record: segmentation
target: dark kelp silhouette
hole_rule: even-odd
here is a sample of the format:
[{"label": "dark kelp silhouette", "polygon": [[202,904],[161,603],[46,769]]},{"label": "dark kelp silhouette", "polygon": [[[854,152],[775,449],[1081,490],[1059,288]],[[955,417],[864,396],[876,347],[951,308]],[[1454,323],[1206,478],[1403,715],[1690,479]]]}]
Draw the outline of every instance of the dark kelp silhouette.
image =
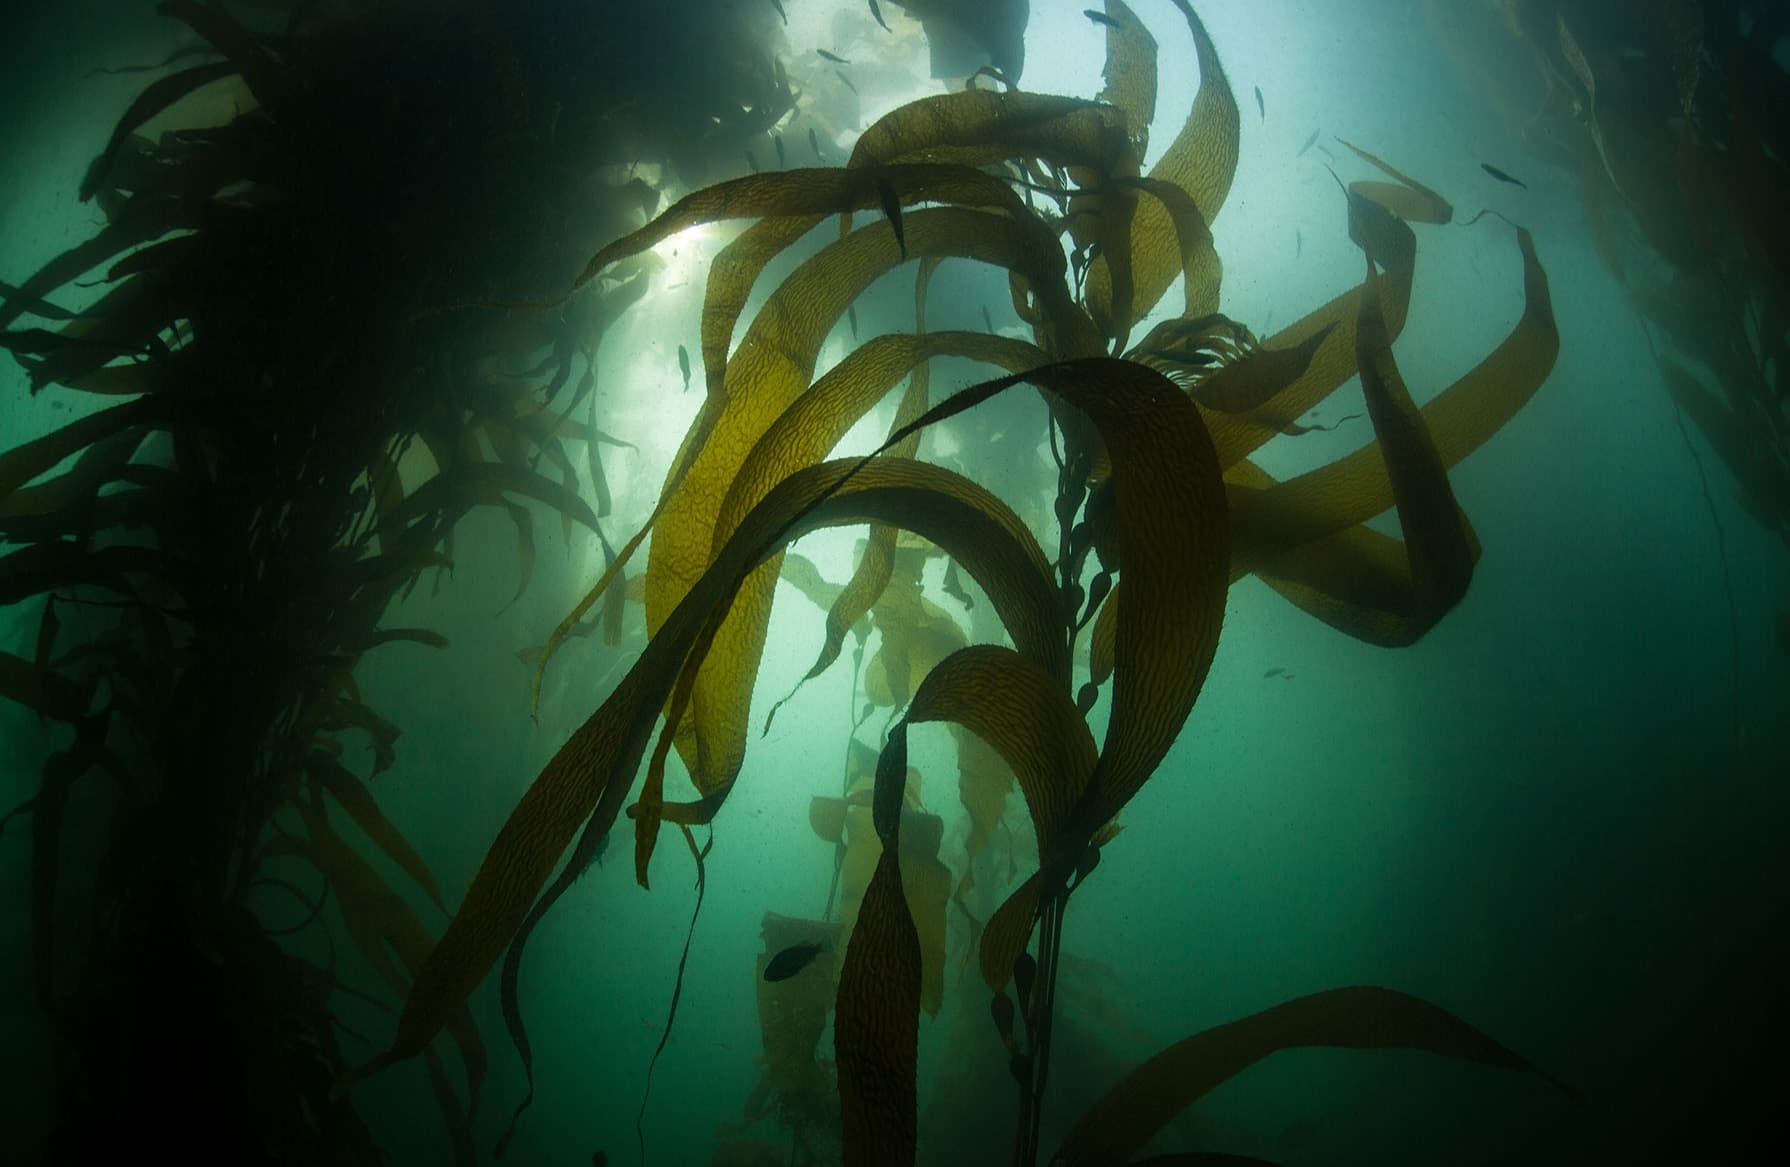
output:
[{"label": "dark kelp silhouette", "polygon": [[[712,158],[692,147],[699,126],[731,148],[790,107],[789,84],[746,26],[690,30],[688,52],[709,62],[657,102],[606,76],[596,53],[537,69],[536,5],[255,5],[252,14],[191,0],[162,4],[211,59],[150,82],[120,118],[79,184],[106,219],[95,234],[0,293],[0,335],[37,392],[53,386],[101,398],[101,409],[0,455],[0,604],[43,603],[33,658],[0,653],[0,694],[63,725],[35,796],[8,817],[30,822],[35,983],[59,1045],[51,1159],[90,1163],[158,1141],[216,1161],[374,1162],[378,1151],[350,1105],[329,1095],[346,1062],[331,1009],[337,993],[384,1005],[337,975],[335,922],[393,1000],[405,993],[434,943],[445,898],[422,857],[383,810],[375,779],[394,765],[399,728],[363,701],[354,673],[363,656],[447,647],[432,630],[382,626],[387,609],[431,573],[452,570],[456,524],[473,509],[496,508],[514,524],[518,596],[535,572],[535,506],[597,535],[609,505],[598,445],[618,441],[580,418],[595,401],[595,350],[607,322],[645,290],[651,259],[622,265],[560,313],[424,315],[433,301],[571,280],[578,259],[656,212],[660,196],[641,180],[595,181],[591,163],[625,161],[632,137],[674,142],[675,166],[701,177]],[[465,1087],[453,1087],[435,1050],[426,1067],[460,1161],[467,1162],[488,1057],[468,1009],[455,1005],[442,1019],[465,1064]],[[233,85],[237,113],[222,125],[139,132],[204,85]],[[91,272],[101,289],[79,313],[59,307]],[[66,875],[77,863],[104,871],[91,896]],[[65,836],[104,840],[102,855],[73,854]],[[167,1073],[168,1049],[202,1078]],[[615,603],[602,622],[613,643],[621,628]]]}]

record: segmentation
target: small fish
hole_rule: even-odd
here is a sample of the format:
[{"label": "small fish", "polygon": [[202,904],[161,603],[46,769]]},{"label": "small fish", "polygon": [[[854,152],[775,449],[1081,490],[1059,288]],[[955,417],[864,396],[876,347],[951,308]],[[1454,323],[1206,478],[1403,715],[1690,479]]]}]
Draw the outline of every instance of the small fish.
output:
[{"label": "small fish", "polygon": [[786,168],[786,163],[785,146],[780,134],[773,134],[772,136],[777,157],[779,169]]},{"label": "small fish", "polygon": [[822,159],[822,153],[818,142],[818,138],[815,130],[811,126],[808,131],[808,138],[811,148],[817,159]]},{"label": "small fish", "polygon": [[1263,95],[1259,85],[1254,88],[1254,94],[1261,119],[1265,122],[1265,104]]},{"label": "small fish", "polygon": [[1296,228],[1295,235],[1296,248],[1295,253],[1296,259],[1302,252],[1302,246],[1303,242],[1301,229]]},{"label": "small fish", "polygon": [[877,0],[869,0],[868,6],[873,17],[876,21],[886,32],[892,31],[882,16]]},{"label": "small fish", "polygon": [[858,337],[858,322],[855,310],[855,305],[848,305],[848,320],[853,339],[856,341]]},{"label": "small fish", "polygon": [[786,12],[783,3],[779,0],[770,0],[786,27],[788,22]]},{"label": "small fish", "polygon": [[1312,148],[1317,142],[1321,131],[1315,129],[1297,152],[1296,157],[1301,156]]},{"label": "small fish", "polygon": [[1093,9],[1084,9],[1084,15],[1094,23],[1117,29],[1122,27],[1119,21],[1105,14]]},{"label": "small fish", "polygon": [[857,94],[858,92],[855,86],[844,73],[836,69],[835,73],[841,81],[852,93]]},{"label": "small fish", "polygon": [[985,326],[985,330],[991,333],[995,331],[988,308],[983,303],[981,310]]},{"label": "small fish", "polygon": [[1263,675],[1264,679],[1273,678],[1284,674],[1286,671],[1284,667],[1274,667],[1265,671]]},{"label": "small fish", "polygon": [[896,239],[902,261],[907,259],[904,230],[901,218],[901,207],[900,200],[891,183],[885,178],[878,178],[878,189],[883,211],[890,223]]},{"label": "small fish", "polygon": [[1482,169],[1495,179],[1502,182],[1512,184],[1527,189],[1526,183],[1497,168],[1481,162]]},{"label": "small fish", "polygon": [[684,391],[687,392],[691,383],[691,366],[687,347],[680,343],[677,348],[677,356],[680,370],[682,374]]},{"label": "small fish", "polygon": [[818,943],[807,942],[794,945],[775,954],[767,963],[762,978],[769,983],[784,981],[796,976],[812,963],[824,947]]},{"label": "small fish", "polygon": [[752,172],[755,173],[760,173],[760,165],[751,150],[745,150],[745,158]]},{"label": "small fish", "polygon": [[851,62],[847,59],[824,49],[817,49],[816,51],[819,56],[830,62],[841,65],[849,65]]}]

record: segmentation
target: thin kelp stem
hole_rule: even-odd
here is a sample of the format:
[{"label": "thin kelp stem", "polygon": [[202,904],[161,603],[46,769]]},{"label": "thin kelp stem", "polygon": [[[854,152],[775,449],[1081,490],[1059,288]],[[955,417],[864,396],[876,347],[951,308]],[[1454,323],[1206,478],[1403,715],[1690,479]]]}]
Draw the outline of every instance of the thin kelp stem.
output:
[{"label": "thin kelp stem", "polygon": [[1020,1083],[1019,1113],[1016,1133],[1014,1167],[1034,1167],[1037,1161],[1044,1097],[1047,1086],[1055,991],[1059,964],[1062,923],[1067,900],[1067,887],[1062,887],[1040,907],[1038,954],[1038,975],[1026,1010],[1029,1047],[1024,1064],[1026,1079]]},{"label": "thin kelp stem", "polygon": [[636,1134],[642,1167],[646,1164],[644,1133],[644,1119],[650,1099],[653,1075],[657,1062],[671,1035],[679,1003],[695,927],[701,910],[706,889],[706,872],[705,861],[713,846],[714,836],[712,828],[708,839],[698,851],[689,828],[685,827],[684,832],[696,862],[696,898],[679,963],[665,1024],[658,1044],[649,1062],[641,1104],[637,1113]]}]

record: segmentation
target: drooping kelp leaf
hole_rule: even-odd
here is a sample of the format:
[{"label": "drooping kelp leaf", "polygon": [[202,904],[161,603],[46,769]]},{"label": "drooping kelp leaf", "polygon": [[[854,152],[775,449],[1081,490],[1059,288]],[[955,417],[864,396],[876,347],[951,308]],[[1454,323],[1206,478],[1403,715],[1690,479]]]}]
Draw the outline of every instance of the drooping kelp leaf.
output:
[{"label": "drooping kelp leaf", "polygon": [[[695,644],[708,633],[752,568],[810,529],[837,523],[891,522],[912,529],[943,548],[975,577],[1022,650],[1047,663],[1047,673],[1067,669],[1057,596],[1042,555],[1017,519],[987,493],[942,469],[915,462],[883,462],[874,456],[824,464],[794,473],[758,504],[656,633],[607,701],[580,726],[530,785],[488,851],[455,918],[418,973],[389,1049],[342,1080],[338,1090],[419,1051],[483,978],[516,932],[582,823],[578,854],[594,848],[613,826],[630,789],[655,721]],[[1225,541],[1203,525],[1208,492],[1223,501],[1214,465],[1209,488],[1198,468],[1204,435],[1194,406],[1160,375],[1127,362],[1102,360],[1068,362],[972,386],[927,411],[915,429],[947,418],[1025,380],[1033,380],[1110,426],[1116,450],[1137,456],[1138,470],[1120,478],[1122,490],[1143,491],[1135,507],[1150,499],[1155,476],[1165,476],[1166,548],[1138,548],[1139,576],[1194,564],[1184,575],[1197,586],[1203,577],[1199,557],[1182,544]],[[1167,697],[1142,702],[1129,690],[1123,725],[1136,726],[1141,741],[1120,759],[1129,768],[1152,759],[1155,725],[1167,703],[1182,700],[1185,680],[1157,675],[1157,659],[1122,641],[1121,650],[1145,657],[1137,674]],[[1191,622],[1173,612],[1153,629],[1133,621],[1133,639],[1154,634],[1173,639]],[[1208,606],[1204,598],[1188,604],[1197,632]],[[1179,665],[1199,665],[1197,634]]]},{"label": "drooping kelp leaf", "polygon": [[[1486,441],[1527,403],[1551,371],[1560,346],[1547,279],[1527,230],[1518,229],[1517,237],[1524,263],[1525,304],[1521,318],[1506,339],[1480,363],[1418,411],[1443,467],[1452,467]],[[1237,534],[1238,572],[1252,572],[1279,552],[1309,544],[1372,518],[1394,504],[1393,487],[1379,443],[1374,443],[1329,464],[1263,489],[1237,492],[1231,510]]]},{"label": "drooping kelp leaf", "polygon": [[905,725],[895,726],[879,762],[873,805],[874,823],[883,848],[851,934],[841,972],[835,1012],[835,1061],[838,1069],[844,1163],[849,1165],[913,1163],[917,1136],[915,1069],[922,976],[921,944],[903,890],[900,856],[901,803],[907,768]]},{"label": "drooping kelp leaf", "polygon": [[[1184,125],[1148,177],[1186,191],[1205,225],[1211,225],[1228,195],[1237,162],[1240,139],[1240,115],[1218,55],[1203,23],[1186,0],[1173,0],[1187,22],[1195,44],[1201,83]],[[1084,297],[1102,334],[1117,336],[1127,333],[1135,321],[1150,312],[1180,270],[1182,249],[1176,246],[1176,228],[1167,208],[1158,200],[1144,199],[1138,202],[1130,227],[1131,310],[1126,319],[1114,318],[1114,280],[1105,255],[1090,263]]]},{"label": "drooping kelp leaf", "polygon": [[1251,1065],[1280,1050],[1313,1047],[1337,1047],[1363,1049],[1409,1048],[1505,1069],[1538,1074],[1558,1087],[1531,1063],[1441,1007],[1389,988],[1359,986],[1326,991],[1298,998],[1192,1036],[1166,1048],[1128,1074],[1079,1119],[1050,1161],[1062,1167],[1126,1162],[1186,1107]]},{"label": "drooping kelp leaf", "polygon": [[[820,345],[847,303],[899,259],[887,231],[859,231],[815,255],[787,278],[761,310],[726,370],[726,386],[711,432],[662,506],[648,563],[647,626],[653,630],[708,564],[727,530],[718,516],[726,496],[751,498],[740,479],[764,480],[755,470],[755,444],[809,385]],[[719,654],[697,679],[691,723],[678,725],[678,749],[701,788],[725,782],[736,772],[747,726],[741,690],[755,674],[765,626],[762,616],[774,576],[774,568],[754,588],[766,597],[735,616],[721,632]],[[909,252],[918,255],[957,255],[1025,270],[1042,297],[1051,288],[1049,317],[1072,329],[1084,318],[1070,304],[1061,281],[1062,253],[1053,236],[1033,219],[1018,220],[951,208],[932,208],[906,217]],[[972,333],[974,346],[1000,340]]]},{"label": "drooping kelp leaf", "polygon": [[184,209],[162,200],[154,200],[143,204],[133,201],[125,211],[92,236],[52,259],[15,289],[0,305],[0,328],[6,327],[43,296],[60,288],[105,260],[137,244],[190,224],[186,222]]}]

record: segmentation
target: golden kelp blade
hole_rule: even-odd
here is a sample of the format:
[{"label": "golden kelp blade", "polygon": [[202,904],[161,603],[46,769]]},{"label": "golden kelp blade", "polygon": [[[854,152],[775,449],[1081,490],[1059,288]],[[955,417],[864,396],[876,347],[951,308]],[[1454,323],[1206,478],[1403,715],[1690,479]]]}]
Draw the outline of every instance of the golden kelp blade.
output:
[{"label": "golden kelp blade", "polygon": [[[752,475],[753,448],[785,411],[808,388],[822,342],[847,305],[870,282],[899,262],[893,240],[880,224],[823,249],[789,276],[762,308],[727,368],[725,386],[711,432],[662,508],[651,552],[647,585],[648,628],[653,629],[708,565],[727,531],[718,525],[720,508],[740,474]],[[679,725],[679,751],[700,787],[721,783],[736,773],[745,741],[751,679],[756,675],[775,569],[753,585],[752,599],[735,612],[716,638],[716,654],[696,684],[692,721]],[[1024,270],[1040,290],[1055,289],[1049,300],[1051,316],[1072,328],[1078,316],[1061,281],[1062,252],[1054,237],[1034,219],[1016,219],[954,208],[934,208],[908,215],[906,227],[910,254],[960,256]]]},{"label": "golden kelp blade", "polygon": [[970,730],[996,750],[1011,769],[1023,793],[1043,851],[1066,820],[1070,809],[1081,795],[1097,760],[1097,749],[1084,721],[1070,703],[1060,679],[1051,677],[1031,658],[1002,646],[978,645],[958,650],[934,668],[916,692],[905,720],[911,723],[947,720]]},{"label": "golden kelp blade", "polygon": [[[1519,229],[1517,235],[1524,262],[1525,305],[1521,319],[1506,339],[1476,367],[1425,405],[1420,413],[1444,466],[1452,467],[1491,437],[1527,403],[1551,371],[1560,346],[1547,278],[1528,231]],[[1235,499],[1232,511],[1238,541],[1239,571],[1253,571],[1276,552],[1308,544],[1372,518],[1394,504],[1392,486],[1377,442],[1317,469]]]},{"label": "golden kelp blade", "polygon": [[1180,1112],[1216,1087],[1271,1054],[1284,1049],[1315,1047],[1414,1049],[1516,1071],[1541,1074],[1534,1065],[1441,1007],[1395,990],[1364,986],[1325,991],[1299,998],[1187,1038],[1163,1050],[1131,1072],[1081,1117],[1050,1161],[1056,1167],[1126,1163]]},{"label": "golden kelp blade", "polygon": [[887,181],[899,185],[907,201],[935,201],[984,206],[1005,206],[1017,211],[1021,205],[1008,185],[972,167],[949,165],[912,165],[899,167],[807,168],[751,175],[702,188],[678,201],[644,226],[602,248],[588,262],[573,287],[582,287],[612,264],[649,249],[673,235],[697,225],[738,218],[791,217],[818,222],[821,215],[880,206],[879,183]]},{"label": "golden kelp blade", "polygon": [[[1184,125],[1162,158],[1150,169],[1149,177],[1178,187],[1190,196],[1205,224],[1211,225],[1226,199],[1234,176],[1240,144],[1240,115],[1217,52],[1200,18],[1185,0],[1172,0],[1183,14],[1195,42],[1201,84]],[[1113,278],[1104,256],[1090,265],[1086,286],[1086,301],[1103,334],[1124,335],[1137,320],[1150,313],[1181,267],[1174,223],[1162,203],[1146,199],[1139,202],[1132,222],[1130,252],[1132,307],[1126,319],[1115,319]]]},{"label": "golden kelp blade", "polygon": [[1103,72],[1104,87],[1098,99],[1123,111],[1128,134],[1140,159],[1146,154],[1149,131],[1154,119],[1157,99],[1157,43],[1147,29],[1123,0],[1107,0],[1106,12],[1116,23],[1106,27],[1107,56]]}]

